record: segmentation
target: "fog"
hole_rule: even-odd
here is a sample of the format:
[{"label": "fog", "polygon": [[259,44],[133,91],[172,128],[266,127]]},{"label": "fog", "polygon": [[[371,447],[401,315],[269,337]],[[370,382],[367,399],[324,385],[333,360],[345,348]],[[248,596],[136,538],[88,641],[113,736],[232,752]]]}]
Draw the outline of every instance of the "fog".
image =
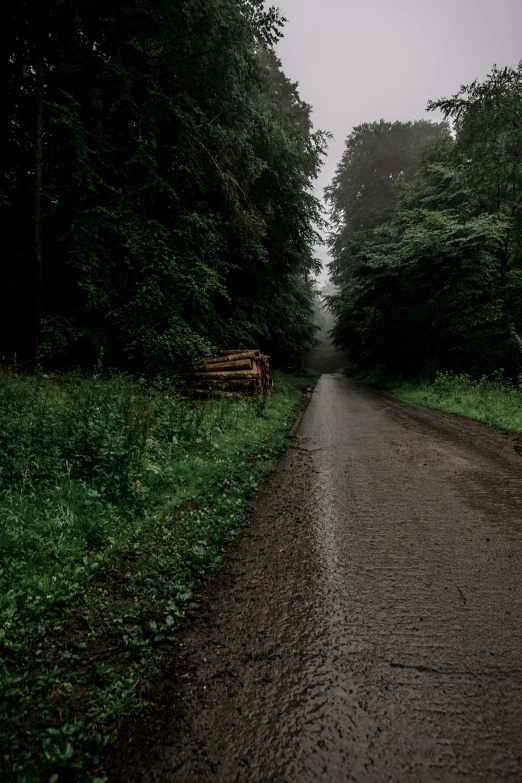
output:
[{"label": "fog", "polygon": [[[319,373],[331,373],[341,371],[347,364],[347,358],[344,352],[334,346],[329,334],[334,325],[334,318],[332,314],[328,309],[321,306],[318,301],[314,319],[318,329],[316,336],[317,340],[317,345],[306,357],[304,363],[305,367]],[[335,289],[328,282],[324,282],[324,289],[327,294],[333,293]]]},{"label": "fog", "polygon": [[[366,0],[359,2],[343,0],[280,0],[276,3],[288,20],[284,37],[277,47],[286,75],[299,82],[301,97],[313,106],[315,126],[333,132],[328,156],[317,184],[317,193],[322,196],[324,186],[330,181],[343,150],[344,140],[355,125],[380,119],[391,120],[437,119],[437,115],[425,113],[427,101],[456,93],[461,85],[486,76],[493,64],[515,66],[522,58],[522,0]],[[326,248],[319,248],[319,255],[326,261]],[[327,279],[324,271],[320,281]]]}]

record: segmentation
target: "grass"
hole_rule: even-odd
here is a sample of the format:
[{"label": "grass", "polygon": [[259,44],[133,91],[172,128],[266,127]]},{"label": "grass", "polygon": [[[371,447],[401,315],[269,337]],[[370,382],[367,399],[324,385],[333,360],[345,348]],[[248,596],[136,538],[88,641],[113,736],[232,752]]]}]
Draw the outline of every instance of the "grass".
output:
[{"label": "grass", "polygon": [[389,376],[377,368],[355,375],[358,379],[387,391],[404,401],[461,415],[512,432],[522,432],[522,377],[517,385],[505,379],[503,371],[499,371],[490,378],[486,376],[476,379],[465,373],[437,373],[433,379],[407,379],[401,376]]},{"label": "grass", "polygon": [[298,413],[301,390],[311,379],[278,376],[274,394],[250,399],[217,397],[204,403],[192,403],[173,391],[169,384],[158,380],[152,387],[124,376],[26,376],[5,371],[0,380],[0,780],[21,782],[104,781],[103,756],[123,717],[141,708],[147,685],[157,673],[163,656],[171,649],[186,608],[197,604],[197,589],[219,563],[227,542],[237,535],[250,511],[249,499],[270,470]]}]

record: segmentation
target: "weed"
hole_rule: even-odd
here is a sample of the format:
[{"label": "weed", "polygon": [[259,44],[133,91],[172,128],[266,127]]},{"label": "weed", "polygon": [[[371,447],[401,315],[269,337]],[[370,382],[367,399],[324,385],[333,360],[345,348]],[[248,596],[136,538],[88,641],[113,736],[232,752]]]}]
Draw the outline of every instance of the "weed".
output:
[{"label": "weed", "polygon": [[387,376],[381,371],[369,372],[356,377],[386,390],[404,401],[458,414],[513,432],[522,432],[522,378],[515,384],[506,379],[502,367],[489,378],[484,375],[479,378],[474,378],[466,373],[437,373],[433,379],[409,379],[399,376]]},{"label": "weed", "polygon": [[226,543],[237,534],[249,512],[249,497],[267,474],[295,418],[302,379],[279,379],[275,392],[265,399],[217,398],[195,404],[177,394],[168,383],[160,381],[150,387],[125,376],[25,376],[6,371],[0,379],[0,695],[0,779],[5,780],[85,780],[103,779],[103,754],[123,716],[141,707],[143,687],[155,676],[188,607],[194,606],[197,587],[219,564]]}]

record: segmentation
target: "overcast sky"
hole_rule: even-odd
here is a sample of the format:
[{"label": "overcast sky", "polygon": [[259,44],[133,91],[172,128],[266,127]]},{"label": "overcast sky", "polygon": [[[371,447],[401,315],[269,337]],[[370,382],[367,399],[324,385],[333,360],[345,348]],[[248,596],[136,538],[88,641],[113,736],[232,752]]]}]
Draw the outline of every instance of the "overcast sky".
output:
[{"label": "overcast sky", "polygon": [[287,19],[284,37],[276,49],[288,78],[299,82],[301,97],[313,106],[314,126],[333,132],[329,155],[318,183],[319,193],[332,177],[343,149],[345,139],[355,125],[380,119],[401,121],[438,117],[425,113],[426,101],[455,94],[461,85],[486,76],[493,64],[515,66],[522,60],[522,0],[359,0],[273,0]]}]

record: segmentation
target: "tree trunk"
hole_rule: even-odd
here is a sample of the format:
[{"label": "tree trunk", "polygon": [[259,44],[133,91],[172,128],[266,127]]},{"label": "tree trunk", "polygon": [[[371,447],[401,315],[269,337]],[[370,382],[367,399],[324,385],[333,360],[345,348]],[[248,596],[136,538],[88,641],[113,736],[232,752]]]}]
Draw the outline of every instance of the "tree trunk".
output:
[{"label": "tree trunk", "polygon": [[43,110],[44,88],[44,63],[41,47],[37,54],[36,67],[36,88],[35,92],[36,114],[35,153],[34,230],[34,275],[33,279],[34,289],[33,314],[34,321],[33,332],[33,359],[36,364],[39,358],[43,279],[42,242],[42,197],[43,175]]},{"label": "tree trunk", "polygon": [[508,355],[507,356],[507,367],[504,368],[509,378],[514,379],[518,377],[521,363],[522,345],[522,340],[515,328],[513,310],[509,300],[508,280],[509,260],[509,251],[507,247],[508,241],[506,237],[506,246],[503,248],[500,259],[500,282],[504,328],[506,335]]}]

